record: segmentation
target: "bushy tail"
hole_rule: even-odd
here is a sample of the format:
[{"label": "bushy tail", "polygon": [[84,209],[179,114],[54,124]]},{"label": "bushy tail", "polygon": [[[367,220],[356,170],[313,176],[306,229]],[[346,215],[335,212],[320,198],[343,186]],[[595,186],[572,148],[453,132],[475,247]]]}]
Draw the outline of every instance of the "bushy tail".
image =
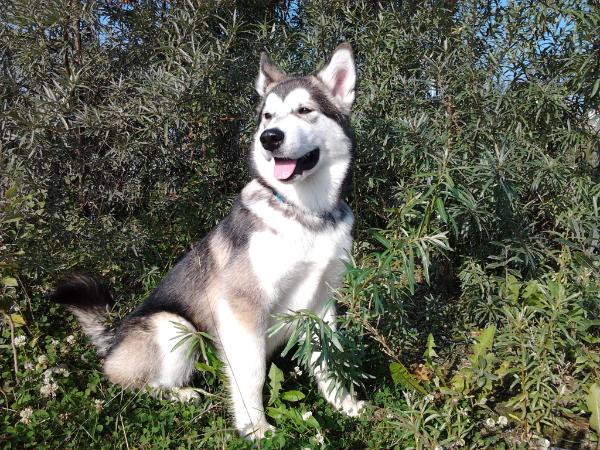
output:
[{"label": "bushy tail", "polygon": [[105,356],[114,339],[114,331],[107,328],[105,323],[108,312],[108,307],[113,304],[109,291],[92,277],[88,275],[75,273],[67,276],[60,280],[52,298],[55,302],[67,305],[70,310],[76,317],[82,329],[97,349],[100,356]]}]

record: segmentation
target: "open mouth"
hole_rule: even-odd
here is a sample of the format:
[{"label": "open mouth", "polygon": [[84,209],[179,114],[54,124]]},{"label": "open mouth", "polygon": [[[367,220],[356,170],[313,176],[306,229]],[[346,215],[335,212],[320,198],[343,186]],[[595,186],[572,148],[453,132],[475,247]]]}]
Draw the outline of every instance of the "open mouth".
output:
[{"label": "open mouth", "polygon": [[295,175],[300,175],[305,171],[309,170],[315,167],[319,159],[319,148],[317,148],[301,157],[302,158],[294,159],[274,158],[275,162],[274,173],[275,178],[281,181],[290,181]]}]

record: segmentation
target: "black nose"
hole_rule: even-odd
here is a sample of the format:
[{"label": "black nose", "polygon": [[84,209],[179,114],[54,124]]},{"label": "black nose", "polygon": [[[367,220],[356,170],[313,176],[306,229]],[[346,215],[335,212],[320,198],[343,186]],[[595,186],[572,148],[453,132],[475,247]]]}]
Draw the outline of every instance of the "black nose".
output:
[{"label": "black nose", "polygon": [[264,131],[263,132],[260,137],[260,140],[264,148],[269,151],[274,151],[280,146],[284,139],[284,133],[280,129],[276,128],[271,128]]}]

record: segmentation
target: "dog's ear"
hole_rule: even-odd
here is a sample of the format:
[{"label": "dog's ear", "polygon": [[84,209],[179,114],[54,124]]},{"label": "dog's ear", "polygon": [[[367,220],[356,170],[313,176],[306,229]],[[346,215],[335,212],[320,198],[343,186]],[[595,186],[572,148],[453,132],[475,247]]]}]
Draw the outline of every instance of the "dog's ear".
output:
[{"label": "dog's ear", "polygon": [[261,97],[265,95],[269,86],[273,83],[279,81],[287,75],[274,65],[269,56],[264,52],[261,53],[260,62],[259,73],[255,83],[255,89]]},{"label": "dog's ear", "polygon": [[355,89],[356,75],[354,58],[351,45],[347,43],[341,43],[335,50],[326,66],[317,73],[317,77],[325,84],[333,98],[338,102],[344,113],[349,114],[353,102],[355,97]]}]

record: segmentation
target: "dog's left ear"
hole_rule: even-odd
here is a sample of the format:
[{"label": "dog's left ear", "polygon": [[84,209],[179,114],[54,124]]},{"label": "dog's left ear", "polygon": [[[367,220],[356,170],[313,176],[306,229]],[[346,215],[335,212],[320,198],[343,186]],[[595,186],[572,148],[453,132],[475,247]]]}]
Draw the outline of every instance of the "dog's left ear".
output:
[{"label": "dog's left ear", "polygon": [[356,75],[354,58],[352,48],[349,43],[341,43],[335,50],[326,66],[317,73],[317,77],[324,83],[345,114],[349,114],[355,95],[355,89]]},{"label": "dog's left ear", "polygon": [[260,62],[259,73],[255,83],[255,89],[262,98],[266,93],[270,84],[281,80],[286,77],[286,74],[274,65],[269,56],[264,52],[261,53]]}]

